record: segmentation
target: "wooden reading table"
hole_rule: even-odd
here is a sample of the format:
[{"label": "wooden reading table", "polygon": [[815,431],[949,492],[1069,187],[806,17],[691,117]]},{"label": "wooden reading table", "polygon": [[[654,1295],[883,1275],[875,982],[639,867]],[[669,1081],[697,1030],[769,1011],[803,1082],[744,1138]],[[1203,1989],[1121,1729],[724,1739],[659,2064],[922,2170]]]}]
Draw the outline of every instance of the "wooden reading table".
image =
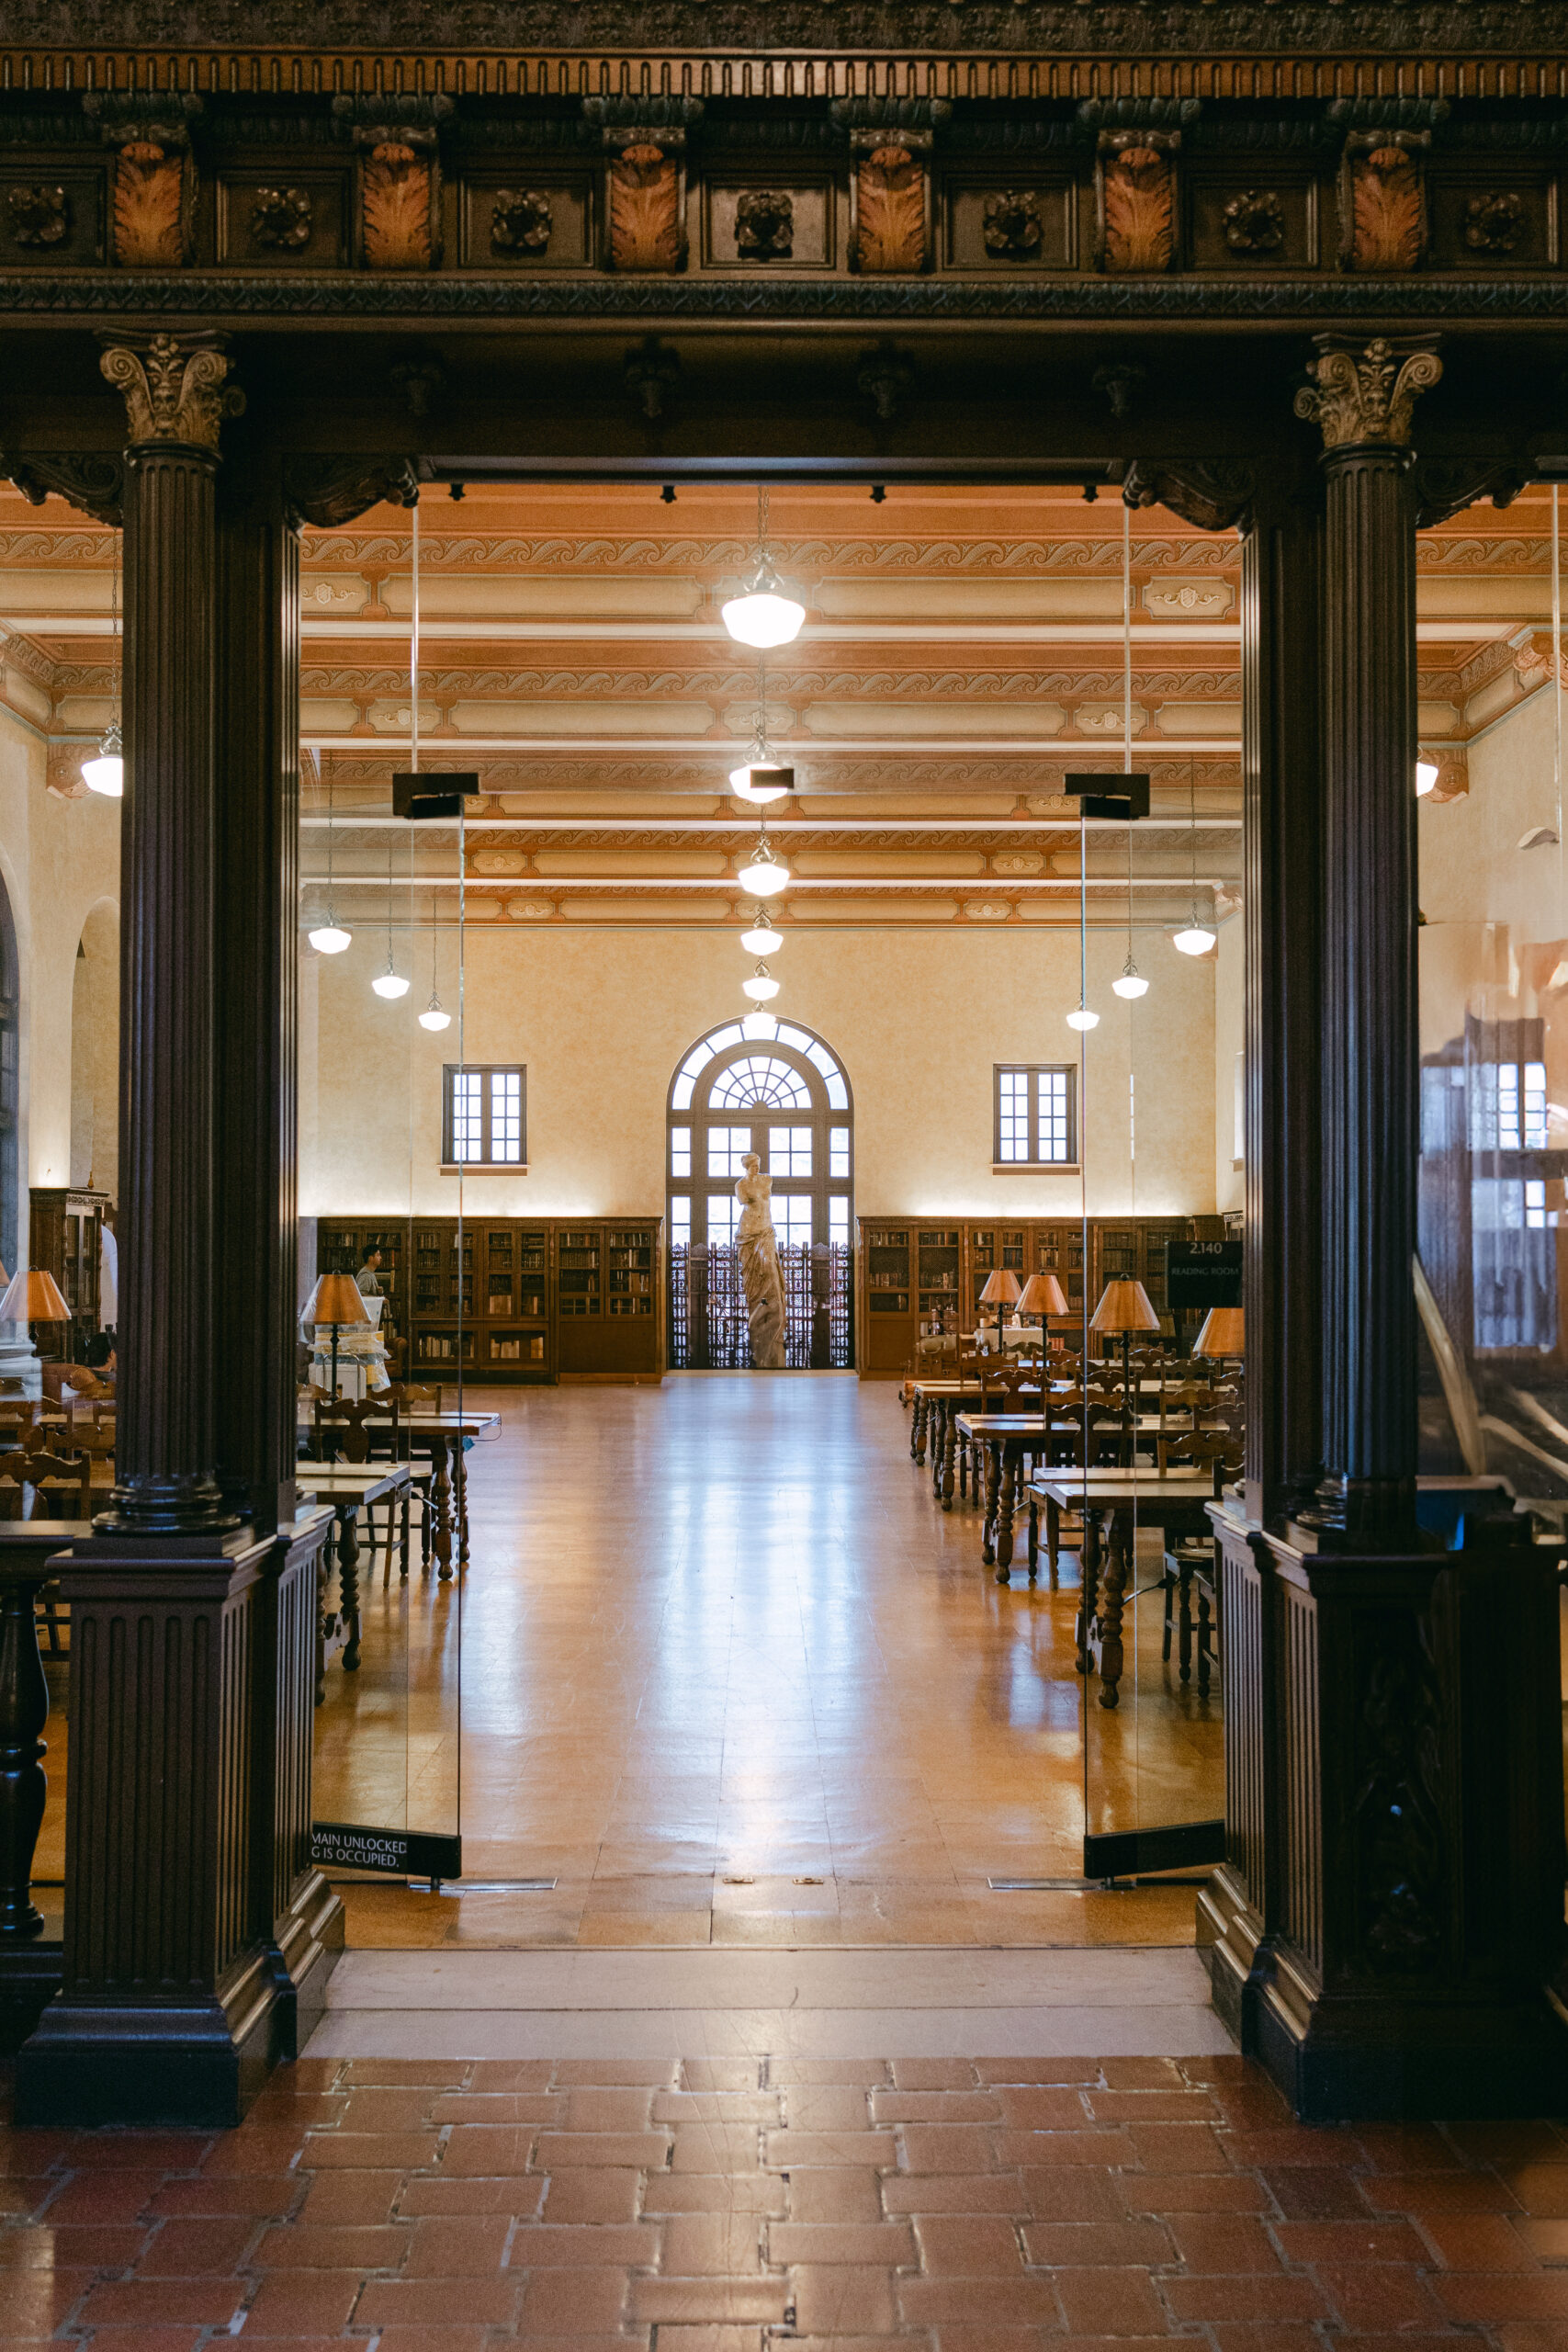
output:
[{"label": "wooden reading table", "polygon": [[1069,1468],[1036,1473],[1030,1485],[1030,1575],[1036,1575],[1038,1510],[1045,1504],[1048,1552],[1054,1582],[1061,1511],[1079,1512],[1084,1525],[1082,1591],[1077,1629],[1078,1671],[1089,1672],[1090,1643],[1099,1631],[1101,1706],[1115,1709],[1124,1664],[1122,1630],[1124,1596],[1132,1576],[1136,1526],[1157,1526],[1168,1534],[1206,1534],[1211,1531],[1206,1507],[1215,1499],[1215,1476],[1211,1466],[1159,1471],[1150,1468]]}]

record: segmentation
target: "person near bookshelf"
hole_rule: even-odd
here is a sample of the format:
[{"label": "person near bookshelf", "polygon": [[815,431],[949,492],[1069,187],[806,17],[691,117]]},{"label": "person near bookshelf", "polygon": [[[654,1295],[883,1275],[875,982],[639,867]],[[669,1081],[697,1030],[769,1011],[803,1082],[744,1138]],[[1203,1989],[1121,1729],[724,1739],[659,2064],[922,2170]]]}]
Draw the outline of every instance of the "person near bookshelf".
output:
[{"label": "person near bookshelf", "polygon": [[383,1253],[378,1246],[371,1244],[364,1250],[362,1262],[355,1276],[355,1281],[362,1296],[371,1297],[383,1295],[378,1272],[382,1264]]}]

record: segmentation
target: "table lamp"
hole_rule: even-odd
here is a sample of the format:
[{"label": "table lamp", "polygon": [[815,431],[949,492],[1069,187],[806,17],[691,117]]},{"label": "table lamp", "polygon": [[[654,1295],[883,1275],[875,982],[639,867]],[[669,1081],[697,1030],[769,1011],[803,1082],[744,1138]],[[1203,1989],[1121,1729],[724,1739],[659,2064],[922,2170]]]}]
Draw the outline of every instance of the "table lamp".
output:
[{"label": "table lamp", "polygon": [[21,1269],[9,1281],[0,1302],[0,1321],[28,1323],[58,1323],[69,1328],[73,1312],[51,1274],[47,1270]]},{"label": "table lamp", "polygon": [[1031,1314],[1040,1316],[1043,1324],[1048,1317],[1065,1317],[1069,1312],[1068,1304],[1058,1280],[1054,1274],[1036,1272],[1030,1276],[1019,1302],[1019,1315]]},{"label": "table lamp", "polygon": [[1002,1308],[1018,1303],[1021,1294],[1020,1284],[1014,1272],[1005,1267],[992,1270],[980,1295],[980,1305],[990,1304],[997,1308],[996,1327],[998,1350],[1002,1350]]},{"label": "table lamp", "polygon": [[332,1396],[334,1403],[338,1402],[338,1334],[343,1326],[367,1325],[370,1319],[365,1309],[363,1299],[353,1275],[343,1272],[330,1272],[320,1276],[300,1319],[315,1329],[332,1328]]},{"label": "table lamp", "polygon": [[1229,1358],[1241,1359],[1245,1356],[1245,1315],[1242,1307],[1214,1307],[1210,1310],[1192,1345],[1192,1354],[1213,1359]]},{"label": "table lamp", "polygon": [[1129,1351],[1131,1336],[1134,1333],[1159,1332],[1161,1323],[1141,1283],[1134,1279],[1116,1278],[1107,1283],[1089,1325],[1092,1331],[1121,1336],[1123,1375],[1123,1426],[1129,1436],[1134,1427],[1131,1396]]}]

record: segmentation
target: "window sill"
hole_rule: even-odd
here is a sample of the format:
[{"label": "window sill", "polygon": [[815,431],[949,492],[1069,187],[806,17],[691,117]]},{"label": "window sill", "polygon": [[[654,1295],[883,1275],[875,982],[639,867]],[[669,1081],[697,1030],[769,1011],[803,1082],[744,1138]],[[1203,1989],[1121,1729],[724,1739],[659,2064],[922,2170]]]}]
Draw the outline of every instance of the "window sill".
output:
[{"label": "window sill", "polygon": [[445,1175],[525,1175],[530,1171],[528,1163],[474,1162],[456,1163],[441,1162],[438,1170]]},{"label": "window sill", "polygon": [[999,1162],[992,1161],[991,1173],[1000,1175],[1022,1174],[1036,1175],[1077,1175],[1081,1173],[1081,1164],[1077,1162]]}]

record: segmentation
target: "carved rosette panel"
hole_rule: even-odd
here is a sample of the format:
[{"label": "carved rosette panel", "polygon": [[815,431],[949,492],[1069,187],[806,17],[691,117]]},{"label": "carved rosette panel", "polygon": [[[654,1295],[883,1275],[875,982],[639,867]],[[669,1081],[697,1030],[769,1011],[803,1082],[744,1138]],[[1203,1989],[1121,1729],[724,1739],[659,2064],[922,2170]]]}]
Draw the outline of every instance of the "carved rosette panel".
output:
[{"label": "carved rosette panel", "polygon": [[852,266],[862,275],[912,274],[925,269],[928,260],[928,174],[926,155],[910,145],[890,140],[874,145],[857,156],[854,184],[854,223],[852,243]]},{"label": "carved rosette panel", "polygon": [[433,152],[422,152],[405,138],[391,137],[378,140],[362,156],[359,179],[361,253],[370,269],[391,271],[429,270],[435,261],[436,161]]},{"label": "carved rosette panel", "polygon": [[1341,171],[1339,193],[1342,237],[1339,259],[1343,269],[1366,274],[1404,274],[1417,267],[1427,254],[1428,230],[1425,179],[1425,152],[1429,142],[1429,132],[1369,132],[1352,134],[1347,142]]},{"label": "carved rosette panel", "polygon": [[609,259],[613,269],[627,274],[667,274],[682,269],[686,259],[681,155],[646,137],[632,137],[612,159],[609,171]]},{"label": "carved rosette panel", "polygon": [[1096,168],[1100,233],[1098,266],[1109,274],[1163,274],[1174,266],[1177,242],[1177,161],[1180,132],[1103,131],[1100,134]]}]

